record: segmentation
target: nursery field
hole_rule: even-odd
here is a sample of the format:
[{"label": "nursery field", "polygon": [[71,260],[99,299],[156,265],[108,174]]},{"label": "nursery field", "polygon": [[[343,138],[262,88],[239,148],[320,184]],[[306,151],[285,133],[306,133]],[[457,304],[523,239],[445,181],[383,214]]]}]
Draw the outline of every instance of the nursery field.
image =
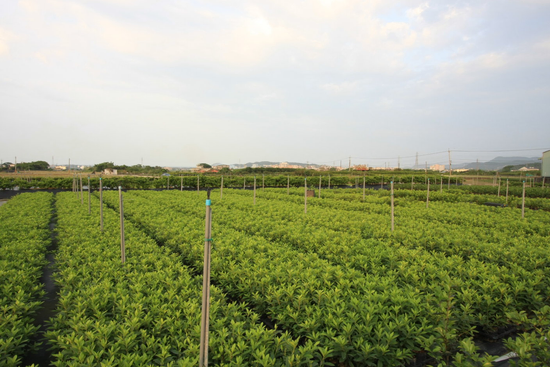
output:
[{"label": "nursery field", "polygon": [[[545,366],[549,345],[545,337],[550,319],[550,200],[543,188],[530,192],[522,219],[522,198],[485,188],[479,193],[440,186],[432,187],[428,197],[427,187],[409,191],[404,184],[391,195],[389,190],[325,189],[306,199],[303,188],[240,190],[234,189],[212,190],[212,246],[209,363],[214,366],[491,366],[495,356],[478,355],[473,339],[501,337],[508,331],[530,332],[507,343],[507,347],[529,363],[534,355]],[[103,191],[103,231],[100,222],[100,192],[81,195],[77,192],[20,194],[0,207],[0,366],[25,365],[25,357],[41,347],[51,348],[50,365],[61,366],[103,365],[108,366],[198,366],[206,192],[173,190],[160,191],[134,190],[124,192],[126,262],[122,265],[118,191]],[[39,311],[42,294],[41,277],[47,251],[53,251],[58,303],[42,335],[33,321]],[[51,231],[55,232],[55,246],[51,246]]]}]

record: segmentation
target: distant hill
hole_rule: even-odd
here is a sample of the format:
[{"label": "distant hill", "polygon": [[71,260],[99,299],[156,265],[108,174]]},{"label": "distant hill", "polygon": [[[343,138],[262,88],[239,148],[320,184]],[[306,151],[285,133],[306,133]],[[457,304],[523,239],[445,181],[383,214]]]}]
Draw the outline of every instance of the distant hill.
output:
[{"label": "distant hill", "polygon": [[500,156],[486,162],[478,162],[480,163],[474,162],[468,163],[453,167],[460,168],[464,168],[472,170],[480,169],[481,170],[500,170],[506,166],[518,166],[518,168],[525,166],[540,168],[542,162],[536,157],[502,157]]}]

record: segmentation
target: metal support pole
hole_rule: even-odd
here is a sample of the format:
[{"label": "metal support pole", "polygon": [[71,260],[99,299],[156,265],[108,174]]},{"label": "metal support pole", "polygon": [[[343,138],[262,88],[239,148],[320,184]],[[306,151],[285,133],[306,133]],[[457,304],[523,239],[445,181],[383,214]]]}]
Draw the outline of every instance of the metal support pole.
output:
[{"label": "metal support pole", "polygon": [[525,181],[523,181],[523,185],[522,198],[522,219],[524,219],[525,209]]},{"label": "metal support pole", "polygon": [[256,176],[254,176],[253,194],[254,200],[254,205],[256,205]]},{"label": "metal support pole", "polygon": [[211,235],[211,227],[212,215],[210,195],[210,191],[207,192],[205,223],[205,231],[204,254],[203,277],[202,309],[201,318],[200,354],[199,359],[199,366],[204,367],[208,366],[208,355],[209,333],[209,319],[210,297],[210,280],[211,258],[211,244],[212,240]]},{"label": "metal support pole", "polygon": [[429,201],[430,185],[430,180],[428,177],[427,182],[427,196],[426,203],[426,207],[427,209],[429,205]]},{"label": "metal support pole", "polygon": [[290,178],[288,174],[287,179],[287,195],[291,194],[290,193]]},{"label": "metal support pole", "polygon": [[305,198],[304,205],[304,213],[307,214],[307,177],[305,178],[304,195],[304,200]]},{"label": "metal support pole", "polygon": [[125,261],[125,242],[124,221],[123,200],[122,190],[121,192],[121,186],[119,186],[119,200],[120,218],[120,222],[121,244],[121,261],[124,265]]},{"label": "metal support pole", "polygon": [[100,177],[100,198],[100,228],[103,233],[103,197],[102,182],[102,178]]},{"label": "metal support pole", "polygon": [[88,186],[87,184],[88,190],[88,206],[89,216],[91,213],[91,191],[90,182],[90,178],[88,175]]},{"label": "metal support pole", "polygon": [[508,203],[508,199],[509,185],[509,179],[507,179],[506,182],[506,204]]},{"label": "metal support pole", "polygon": [[363,181],[363,203],[365,200],[366,191],[365,193],[366,189],[365,188],[366,178],[364,174]]},{"label": "metal support pole", "polygon": [[391,232],[395,231],[394,230],[394,188],[393,181],[391,181],[391,191],[390,195],[391,201]]}]

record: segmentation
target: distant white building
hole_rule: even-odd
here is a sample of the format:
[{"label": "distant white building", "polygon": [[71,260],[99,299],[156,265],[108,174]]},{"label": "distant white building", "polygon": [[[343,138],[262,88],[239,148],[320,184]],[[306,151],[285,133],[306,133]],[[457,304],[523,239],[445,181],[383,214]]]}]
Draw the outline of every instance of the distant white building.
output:
[{"label": "distant white building", "polygon": [[118,173],[117,174],[117,169],[113,169],[107,168],[105,170],[104,168],[103,174],[108,175],[117,175]]},{"label": "distant white building", "polygon": [[435,164],[430,166],[430,170],[435,171],[444,171],[445,169],[445,165],[437,164]]}]

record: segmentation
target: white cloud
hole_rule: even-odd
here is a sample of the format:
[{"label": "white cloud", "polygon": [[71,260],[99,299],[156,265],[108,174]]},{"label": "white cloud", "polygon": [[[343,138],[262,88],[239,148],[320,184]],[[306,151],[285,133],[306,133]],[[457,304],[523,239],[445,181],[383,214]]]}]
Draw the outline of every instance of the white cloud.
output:
[{"label": "white cloud", "polygon": [[15,35],[11,32],[7,30],[0,28],[0,56],[7,55],[9,52],[9,42],[16,39]]}]

